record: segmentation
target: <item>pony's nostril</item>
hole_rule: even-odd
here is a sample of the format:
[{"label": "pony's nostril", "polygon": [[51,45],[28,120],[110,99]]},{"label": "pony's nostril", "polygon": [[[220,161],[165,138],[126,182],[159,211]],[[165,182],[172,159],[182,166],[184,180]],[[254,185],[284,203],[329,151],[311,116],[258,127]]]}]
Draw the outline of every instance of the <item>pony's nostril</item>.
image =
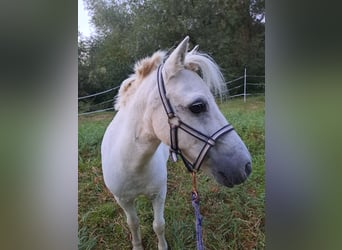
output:
[{"label": "pony's nostril", "polygon": [[251,163],[252,162],[248,162],[245,166],[245,171],[247,175],[248,176],[249,176],[252,170]]}]

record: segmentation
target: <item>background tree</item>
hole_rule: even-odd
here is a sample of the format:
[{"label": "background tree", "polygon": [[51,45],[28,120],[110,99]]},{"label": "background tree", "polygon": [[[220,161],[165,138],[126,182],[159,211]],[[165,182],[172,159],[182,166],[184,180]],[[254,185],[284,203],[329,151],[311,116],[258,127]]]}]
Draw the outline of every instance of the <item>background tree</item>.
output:
[{"label": "background tree", "polygon": [[[210,54],[220,66],[227,80],[242,75],[245,66],[247,66],[249,74],[264,75],[264,34],[265,30],[264,19],[265,13],[264,0],[186,0],[178,1],[142,0],[85,0],[85,4],[92,17],[92,21],[96,29],[97,36],[86,40],[79,39],[79,95],[87,94],[117,86],[131,73],[135,61],[151,54],[158,49],[167,49],[178,44],[188,34],[193,46],[199,43],[200,49]],[[100,102],[104,97],[92,99],[93,102]]]}]

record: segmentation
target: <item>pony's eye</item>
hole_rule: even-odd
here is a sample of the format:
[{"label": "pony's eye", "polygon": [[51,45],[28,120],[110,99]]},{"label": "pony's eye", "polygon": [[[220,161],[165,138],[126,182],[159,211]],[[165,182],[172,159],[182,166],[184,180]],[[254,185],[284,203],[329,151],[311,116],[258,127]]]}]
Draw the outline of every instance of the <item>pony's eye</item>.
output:
[{"label": "pony's eye", "polygon": [[196,102],[190,105],[189,107],[190,111],[197,114],[202,112],[206,111],[206,107],[205,103],[204,103],[200,101]]}]

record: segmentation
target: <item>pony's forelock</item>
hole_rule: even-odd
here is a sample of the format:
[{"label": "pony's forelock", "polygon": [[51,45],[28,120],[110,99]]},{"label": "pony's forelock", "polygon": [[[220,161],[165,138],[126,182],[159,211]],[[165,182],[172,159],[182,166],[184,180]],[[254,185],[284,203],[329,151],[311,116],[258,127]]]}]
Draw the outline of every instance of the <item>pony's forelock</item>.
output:
[{"label": "pony's forelock", "polygon": [[195,51],[186,55],[184,64],[185,68],[193,71],[199,74],[203,80],[210,89],[214,95],[221,94],[226,91],[226,87],[224,77],[221,72],[219,67],[209,55]]}]

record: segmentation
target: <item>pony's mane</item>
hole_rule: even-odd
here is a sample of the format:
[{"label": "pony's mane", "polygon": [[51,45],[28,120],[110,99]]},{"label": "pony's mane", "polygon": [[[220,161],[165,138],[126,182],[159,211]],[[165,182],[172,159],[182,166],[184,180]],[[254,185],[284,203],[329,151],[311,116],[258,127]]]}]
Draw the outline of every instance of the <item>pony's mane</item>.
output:
[{"label": "pony's mane", "polygon": [[123,81],[120,87],[115,103],[115,110],[119,110],[120,108],[125,106],[128,101],[129,101],[131,96],[136,92],[136,90],[140,85],[143,79],[159,66],[163,61],[167,52],[161,51],[157,51],[151,57],[147,57],[137,62],[134,67],[134,73],[127,79]]},{"label": "pony's mane", "polygon": [[[189,70],[196,72],[203,80],[210,89],[214,95],[221,95],[226,89],[224,78],[218,66],[210,56],[204,53],[198,52],[194,50],[186,54],[184,63],[184,67]],[[123,81],[120,87],[115,103],[115,109],[118,110],[126,105],[126,103],[130,100],[145,77],[155,70],[164,60],[166,56],[167,51],[156,51],[151,57],[147,57],[137,62],[134,67],[134,73],[130,77]]]}]

